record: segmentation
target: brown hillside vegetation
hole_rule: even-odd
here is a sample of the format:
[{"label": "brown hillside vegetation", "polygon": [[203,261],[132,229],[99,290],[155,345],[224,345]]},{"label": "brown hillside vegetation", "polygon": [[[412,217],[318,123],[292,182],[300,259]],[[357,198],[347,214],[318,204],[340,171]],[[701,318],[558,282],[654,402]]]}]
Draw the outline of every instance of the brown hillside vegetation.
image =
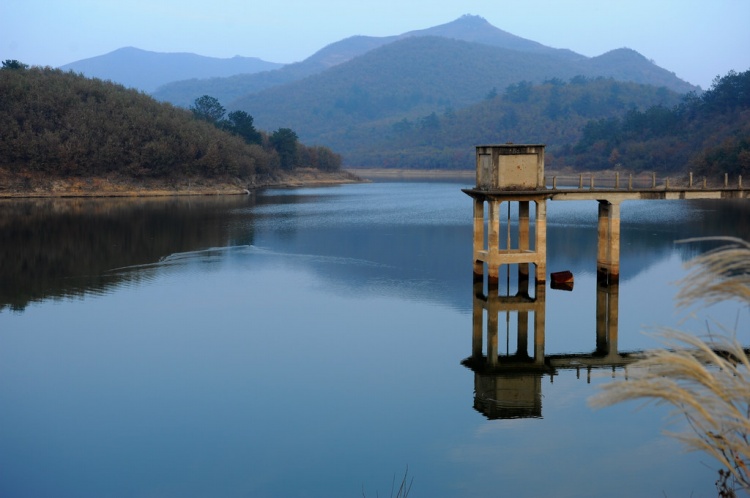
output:
[{"label": "brown hillside vegetation", "polygon": [[[5,61],[0,72],[0,186],[1,195],[93,195],[158,192],[182,193],[240,192],[249,188],[300,183],[295,170],[314,160],[323,148],[295,144],[295,161],[283,171],[279,154],[265,133],[261,133],[261,144],[248,144],[240,137],[222,130],[213,124],[195,118],[192,112],[158,102],[145,94],[111,83],[49,68],[28,67],[15,61]],[[355,181],[356,177],[339,171],[340,161],[315,174],[315,182]],[[327,156],[337,158],[332,152],[325,150]]]},{"label": "brown hillside vegetation", "polygon": [[582,137],[576,145],[563,151],[568,163],[584,170],[619,168],[637,172],[641,171],[682,172],[692,171],[707,176],[729,174],[733,176],[750,174],[750,70],[740,73],[732,71],[722,77],[717,77],[709,90],[700,95],[689,94],[675,107],[655,106],[644,111],[630,110],[622,117],[614,117],[589,122],[583,129]]}]

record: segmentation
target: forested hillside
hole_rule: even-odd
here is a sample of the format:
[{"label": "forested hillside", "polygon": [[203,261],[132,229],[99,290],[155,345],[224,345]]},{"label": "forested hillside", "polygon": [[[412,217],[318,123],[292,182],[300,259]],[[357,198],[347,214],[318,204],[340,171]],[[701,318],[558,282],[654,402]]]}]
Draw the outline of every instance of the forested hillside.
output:
[{"label": "forested hillside", "polygon": [[287,65],[280,69],[253,74],[240,74],[225,78],[197,79],[170,82],[157,89],[153,94],[158,99],[186,107],[198,96],[208,94],[226,102],[278,85],[293,82],[351,60],[370,51],[402,39],[429,36],[477,43],[517,51],[538,54],[544,54],[562,60],[585,60],[586,57],[566,49],[556,49],[513,35],[494,26],[480,16],[465,15],[451,22],[428,28],[385,37],[363,36],[352,36],[327,45],[303,61]]},{"label": "forested hillside", "polygon": [[441,113],[432,113],[411,119],[405,118],[393,123],[382,123],[357,131],[349,130],[328,140],[353,164],[364,167],[402,167],[406,164],[413,168],[432,169],[470,169],[474,167],[474,146],[480,144],[514,142],[519,143],[543,143],[547,145],[546,162],[551,166],[557,164],[558,152],[567,145],[577,142],[582,136],[582,131],[589,121],[620,116],[633,109],[646,109],[654,105],[671,106],[680,101],[680,95],[665,88],[616,81],[610,78],[590,79],[577,75],[568,82],[554,78],[537,85],[527,81],[512,84],[502,89],[491,89],[480,103],[459,110],[447,109]]},{"label": "forested hillside", "polygon": [[50,68],[27,67],[17,61],[4,61],[0,74],[0,187],[8,188],[8,177],[24,178],[29,182],[59,178],[155,179],[175,183],[191,178],[228,179],[249,187],[274,181],[283,169],[292,170],[311,158],[326,157],[324,169],[337,169],[341,159],[327,149],[317,147],[309,148],[298,143],[296,134],[286,127],[271,134],[256,132],[249,141],[241,126],[252,126],[252,118],[246,114],[237,115],[241,121],[223,120],[223,110],[211,120],[201,119],[198,113],[161,103],[146,95],[122,86]]},{"label": "forested hillside", "polygon": [[202,95],[210,95],[224,102],[229,103],[251,93],[255,93],[276,86],[299,80],[326,69],[315,62],[304,61],[299,63],[290,64],[276,70],[259,72],[254,74],[239,74],[227,77],[217,77],[205,79],[192,79],[167,83],[156,89],[152,94],[156,99],[183,107],[189,106],[195,99]]},{"label": "forested hillside", "polygon": [[[700,90],[653,63],[634,50],[622,48],[591,58],[563,49],[551,48],[500,30],[478,16],[464,16],[451,23],[389,37],[351,37],[329,45],[301,63],[257,74],[173,83],[155,92],[158,97],[186,105],[203,92],[219,98],[232,110],[242,110],[254,116],[258,125],[267,129],[292,127],[303,141],[325,145],[342,154],[346,167],[471,168],[471,149],[477,142],[518,141],[543,141],[554,159],[555,148],[577,141],[587,120],[621,116],[630,109],[645,109],[653,105],[672,106],[678,102],[678,95]],[[532,93],[521,97],[516,95],[519,91]]]},{"label": "forested hillside", "polygon": [[[529,53],[437,37],[420,37],[401,40],[371,51],[346,63],[335,66],[324,72],[293,83],[274,87],[227,104],[229,108],[243,110],[255,116],[258,124],[266,128],[289,126],[297,130],[303,140],[335,147],[337,137],[347,134],[358,134],[384,123],[392,124],[403,119],[416,119],[434,112],[441,113],[449,109],[458,109],[480,102],[494,89],[500,90],[522,80],[539,83],[554,77],[566,81],[578,75],[589,77],[604,76],[600,61],[590,59],[579,61],[562,60],[545,54]],[[657,66],[643,60],[645,69],[639,72],[640,82],[666,82],[662,85],[687,91],[693,88]],[[624,57],[643,59],[634,52],[625,50]],[[358,165],[346,152],[347,164]]]},{"label": "forested hillside", "polygon": [[623,168],[632,171],[654,170],[666,172],[691,171],[701,174],[716,176],[724,173],[750,175],[750,70],[740,73],[732,72],[715,80],[711,88],[701,95],[689,94],[676,106],[659,105],[642,111],[632,110],[623,116],[593,121],[583,128],[582,138],[572,147],[564,151],[565,163],[583,169]]}]

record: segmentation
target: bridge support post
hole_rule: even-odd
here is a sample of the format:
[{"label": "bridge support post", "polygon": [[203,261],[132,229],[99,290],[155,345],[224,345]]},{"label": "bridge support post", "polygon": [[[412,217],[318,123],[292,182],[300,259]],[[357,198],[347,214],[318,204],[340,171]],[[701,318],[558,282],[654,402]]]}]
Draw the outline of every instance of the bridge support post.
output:
[{"label": "bridge support post", "polygon": [[535,259],[536,273],[535,277],[537,283],[546,282],[546,269],[547,243],[546,231],[547,233],[546,218],[546,198],[535,200],[536,208],[535,239]]},{"label": "bridge support post", "polygon": [[488,211],[489,209],[488,223],[487,253],[489,257],[488,264],[488,278],[490,282],[498,283],[498,272],[499,268],[494,260],[494,256],[499,252],[500,209],[500,202],[496,199],[490,199],[488,203]]},{"label": "bridge support post", "polygon": [[[500,418],[540,417],[542,406],[542,375],[550,370],[545,357],[545,286],[542,282],[533,288],[529,280],[522,281],[520,274],[516,294],[498,295],[498,284],[488,283],[485,293],[484,281],[474,281],[473,311],[472,355],[461,363],[474,370],[474,408],[491,419]],[[512,335],[502,339],[499,326],[502,319],[507,320],[508,328],[505,334],[511,334],[514,327],[514,314],[517,334],[515,352],[509,347],[513,341]]]},{"label": "bridge support post", "polygon": [[[519,268],[519,278],[528,280],[530,276],[530,263],[535,265],[534,282],[546,282],[546,198],[538,195],[530,195],[515,197],[505,196],[501,199],[490,194],[471,192],[474,202],[473,237],[473,273],[475,279],[483,279],[486,270],[488,282],[496,283],[499,277],[499,268],[503,265],[517,264]],[[511,218],[507,220],[507,226],[503,226],[503,234],[507,230],[507,242],[504,236],[501,248],[501,207],[505,203],[518,203],[518,212],[517,231],[513,230]],[[530,205],[533,200],[535,207],[535,217],[531,215]],[[532,217],[534,221],[533,246],[532,245]]]},{"label": "bridge support post", "polygon": [[[518,228],[519,232],[518,237],[518,247],[520,252],[527,252],[530,248],[530,241],[529,237],[530,233],[529,214],[529,201],[519,201]],[[519,289],[528,288],[529,268],[529,263],[519,263]],[[521,280],[525,281],[525,287]]]},{"label": "bridge support post", "polygon": [[499,312],[495,304],[498,297],[498,289],[497,282],[489,284],[488,288],[487,305],[487,363],[490,368],[497,367],[499,351],[498,340],[499,323],[498,316]]},{"label": "bridge support post", "polygon": [[534,364],[541,366],[545,364],[545,339],[546,315],[545,311],[546,287],[543,283],[536,285],[535,294],[535,301],[540,304],[535,308],[534,315]]},{"label": "bridge support post", "polygon": [[477,255],[484,249],[484,201],[479,198],[474,198],[473,241],[474,266],[473,271],[475,281],[478,279],[482,280],[484,273],[484,260],[478,259]]},{"label": "bridge support post", "polygon": [[607,200],[599,200],[598,221],[598,242],[597,265],[597,281],[604,284],[619,282],[620,239],[620,202],[611,202]]},{"label": "bridge support post", "polygon": [[[485,291],[484,283],[479,280],[474,280],[474,287],[472,323],[472,358],[476,361],[481,361],[486,351],[485,365],[491,369],[503,367],[503,362],[508,361],[515,364],[519,361],[523,363],[544,366],[545,348],[545,286],[543,282],[534,284],[532,296],[531,284],[528,279],[524,281],[519,276],[517,289],[514,295],[500,295],[498,282],[489,282]],[[500,314],[507,314],[511,324],[515,314],[516,344],[516,352],[501,353],[499,342]],[[529,351],[529,332],[533,334],[533,349],[530,358]],[[529,313],[533,313],[533,323],[530,319]]]},{"label": "bridge support post", "polygon": [[618,319],[619,297],[619,283],[605,284],[597,283],[596,308],[596,352],[607,357],[618,357]]}]

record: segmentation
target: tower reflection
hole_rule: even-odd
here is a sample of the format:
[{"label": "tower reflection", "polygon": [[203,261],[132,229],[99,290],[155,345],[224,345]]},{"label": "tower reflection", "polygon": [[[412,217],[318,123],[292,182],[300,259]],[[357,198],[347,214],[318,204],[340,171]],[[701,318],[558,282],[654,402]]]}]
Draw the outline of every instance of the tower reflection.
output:
[{"label": "tower reflection", "polygon": [[[537,280],[530,286],[528,264],[506,265],[482,275],[474,271],[472,337],[472,354],[461,363],[474,372],[474,408],[489,419],[542,418],[542,380],[545,375],[552,381],[559,370],[576,370],[578,375],[584,370],[589,378],[593,369],[624,367],[637,359],[637,354],[617,352],[619,283],[599,279],[596,294],[596,339],[594,351],[586,353],[550,355],[545,354],[546,291],[545,282]],[[501,318],[505,316],[505,352],[499,344]],[[486,277],[504,273],[506,277],[506,289],[500,289],[502,279]]]}]

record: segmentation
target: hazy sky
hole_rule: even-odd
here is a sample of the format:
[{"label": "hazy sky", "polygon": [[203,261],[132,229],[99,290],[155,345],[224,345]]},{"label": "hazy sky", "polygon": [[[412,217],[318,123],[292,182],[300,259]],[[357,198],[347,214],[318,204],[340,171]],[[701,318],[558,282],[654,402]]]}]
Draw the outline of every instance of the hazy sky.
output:
[{"label": "hazy sky", "polygon": [[425,0],[213,0],[0,0],[0,60],[17,59],[27,64],[56,66],[107,53],[127,45],[158,52],[189,52],[215,57],[252,56],[275,62],[289,63],[302,60],[329,43],[354,35],[387,36],[449,22],[467,13],[481,16],[500,29],[556,48],[568,48],[587,56],[595,56],[616,48],[629,47],[688,81],[708,89],[714,76],[750,69],[750,0]]}]

